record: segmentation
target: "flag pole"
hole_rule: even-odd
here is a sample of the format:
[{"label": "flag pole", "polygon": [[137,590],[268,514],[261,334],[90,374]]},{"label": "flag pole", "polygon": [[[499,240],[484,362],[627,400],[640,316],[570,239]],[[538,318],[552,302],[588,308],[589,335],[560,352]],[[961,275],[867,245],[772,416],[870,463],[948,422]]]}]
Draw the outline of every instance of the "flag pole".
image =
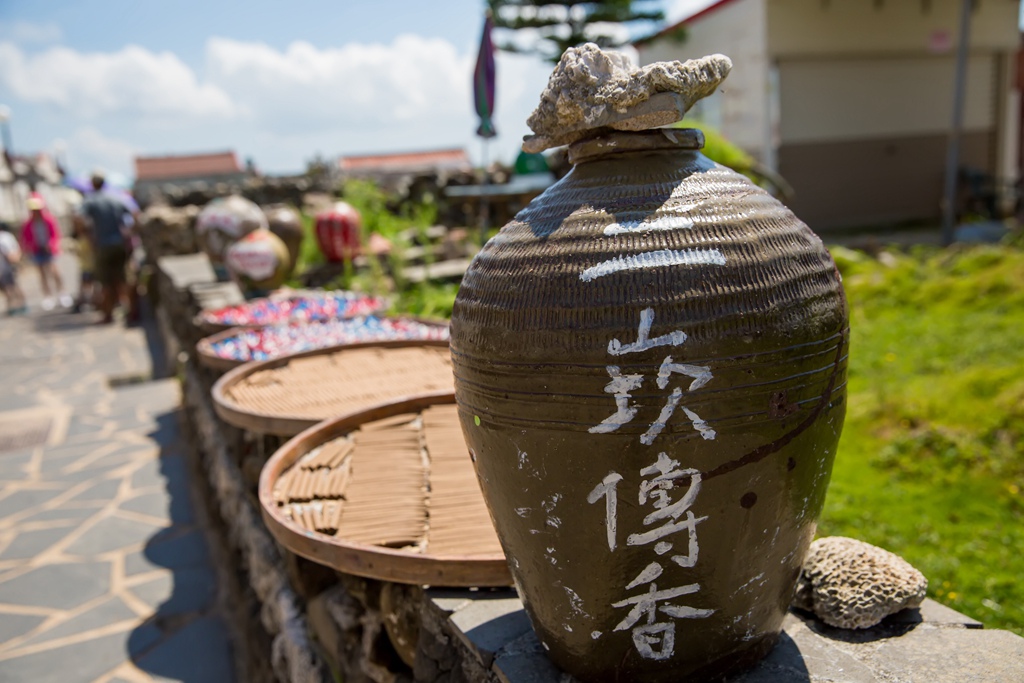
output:
[{"label": "flag pole", "polygon": [[489,227],[490,211],[488,190],[490,183],[488,167],[489,138],[482,138],[482,149],[483,181],[481,187],[480,218],[481,223],[480,232],[480,242],[481,248],[486,243]]},{"label": "flag pole", "polygon": [[473,83],[474,106],[480,119],[480,125],[476,133],[482,138],[481,158],[482,162],[483,180],[480,184],[480,207],[480,244],[482,248],[486,241],[490,220],[490,203],[488,194],[490,179],[488,170],[489,156],[489,140],[496,135],[493,123],[495,80],[494,47],[490,37],[493,24],[491,11],[486,10],[480,45],[474,70]]}]

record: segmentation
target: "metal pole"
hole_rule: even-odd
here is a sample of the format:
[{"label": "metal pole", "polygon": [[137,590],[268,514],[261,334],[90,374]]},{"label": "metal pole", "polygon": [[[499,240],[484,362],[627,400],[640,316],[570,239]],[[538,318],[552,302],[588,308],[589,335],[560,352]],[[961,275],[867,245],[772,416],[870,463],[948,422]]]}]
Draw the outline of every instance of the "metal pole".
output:
[{"label": "metal pole", "polygon": [[956,58],[952,124],[948,145],[945,176],[945,186],[943,212],[942,238],[945,245],[951,245],[955,238],[957,176],[958,175],[960,138],[963,122],[967,59],[969,50],[970,26],[973,0],[962,0],[960,24],[960,33]]},{"label": "metal pole", "polygon": [[483,182],[481,188],[481,202],[480,207],[481,215],[480,242],[481,248],[486,243],[489,226],[489,199],[487,192],[489,185],[488,158],[489,140],[483,137],[482,142]]},{"label": "metal pole", "polygon": [[0,134],[2,134],[2,138],[0,138],[4,150],[9,157],[14,155],[9,122],[11,115],[10,108],[5,105],[0,105]]},{"label": "metal pole", "polygon": [[0,123],[0,131],[2,131],[2,143],[4,150],[6,150],[9,155],[13,155],[13,147],[11,138],[10,125],[6,119],[3,119]]}]

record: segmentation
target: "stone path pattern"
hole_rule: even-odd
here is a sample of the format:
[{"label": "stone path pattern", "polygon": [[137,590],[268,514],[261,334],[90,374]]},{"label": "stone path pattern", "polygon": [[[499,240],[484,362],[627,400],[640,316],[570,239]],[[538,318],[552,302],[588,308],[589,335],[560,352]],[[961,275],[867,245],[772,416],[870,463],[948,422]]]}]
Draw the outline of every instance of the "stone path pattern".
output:
[{"label": "stone path pattern", "polygon": [[[217,609],[216,574],[188,492],[188,479],[178,431],[179,386],[174,379],[119,384],[115,381],[149,376],[152,370],[144,330],[95,325],[96,314],[40,313],[35,273],[23,272],[21,280],[35,312],[24,318],[0,318],[0,681],[46,683],[50,681],[110,683],[159,681],[222,682],[234,680],[228,635]],[[66,277],[74,278],[73,265],[63,260]]]}]

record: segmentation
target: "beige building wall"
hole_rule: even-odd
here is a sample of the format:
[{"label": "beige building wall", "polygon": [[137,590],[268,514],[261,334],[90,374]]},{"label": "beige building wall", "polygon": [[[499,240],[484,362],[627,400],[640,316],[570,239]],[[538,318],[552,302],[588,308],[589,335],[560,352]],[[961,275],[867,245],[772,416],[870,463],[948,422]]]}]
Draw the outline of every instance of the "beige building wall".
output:
[{"label": "beige building wall", "polygon": [[[961,0],[733,0],[687,23],[688,37],[682,46],[664,38],[640,47],[642,63],[721,52],[732,56],[735,66],[714,103],[712,98],[695,113],[779,171],[797,190],[791,206],[814,229],[824,231],[905,222],[936,221],[940,218],[946,150],[952,115],[954,66]],[[977,0],[973,11],[961,164],[991,173],[1006,183],[1016,180],[1020,98],[1011,85],[1020,36],[1018,26],[1019,0]]]},{"label": "beige building wall", "polygon": [[[878,3],[861,0],[768,0],[769,53],[779,72],[779,170],[797,190],[791,208],[817,231],[904,222],[936,221],[940,218],[946,151],[952,115],[954,67],[961,0],[888,0]],[[1018,102],[1011,90],[1007,68],[1019,42],[1019,0],[980,0],[973,9],[960,163],[1009,181],[1017,177],[1016,160],[1008,151],[1016,138]]]},{"label": "beige building wall", "polygon": [[769,116],[766,0],[735,0],[693,21],[687,28],[687,38],[681,44],[664,37],[638,47],[641,65],[660,61],[683,60],[719,53],[729,56],[734,64],[733,70],[722,85],[719,92],[700,102],[690,115],[718,129],[730,140],[763,161],[770,161],[770,125]]},{"label": "beige building wall", "polygon": [[[780,60],[780,131],[782,144],[848,140],[938,133],[945,134],[950,128],[953,97],[954,59],[952,55],[922,56],[800,59]],[[963,129],[970,131],[986,131],[994,128],[996,117],[999,59],[991,53],[976,53],[969,58]]]},{"label": "beige building wall", "polygon": [[[773,58],[850,55],[873,55],[917,53],[951,53],[956,50],[961,0],[884,0],[880,3],[870,0],[768,0],[769,50]],[[1019,40],[1018,17],[1020,0],[978,0],[972,19],[971,44],[973,50],[1016,50]]]}]

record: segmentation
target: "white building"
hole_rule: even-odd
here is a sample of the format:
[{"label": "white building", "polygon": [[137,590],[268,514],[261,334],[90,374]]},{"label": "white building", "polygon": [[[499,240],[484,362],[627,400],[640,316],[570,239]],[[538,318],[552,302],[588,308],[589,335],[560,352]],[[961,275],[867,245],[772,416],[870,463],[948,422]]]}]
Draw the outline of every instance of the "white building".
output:
[{"label": "white building", "polygon": [[[704,101],[691,113],[781,173],[797,191],[790,207],[813,228],[822,231],[905,222],[939,220],[946,153],[952,117],[955,57],[961,0],[720,0],[704,10],[636,45],[642,63],[691,58],[718,52],[731,56],[735,67],[718,94]],[[1015,88],[1015,69],[1020,40],[1018,25],[1019,0],[976,0],[972,18],[961,165],[986,172],[1008,186],[1020,177],[1020,94]]]},{"label": "white building", "polygon": [[16,229],[27,220],[29,213],[26,202],[31,192],[37,192],[46,203],[49,210],[56,218],[63,232],[70,232],[73,211],[81,201],[79,193],[62,185],[62,178],[60,170],[52,158],[44,153],[24,157],[5,154],[0,147],[0,221]]}]

